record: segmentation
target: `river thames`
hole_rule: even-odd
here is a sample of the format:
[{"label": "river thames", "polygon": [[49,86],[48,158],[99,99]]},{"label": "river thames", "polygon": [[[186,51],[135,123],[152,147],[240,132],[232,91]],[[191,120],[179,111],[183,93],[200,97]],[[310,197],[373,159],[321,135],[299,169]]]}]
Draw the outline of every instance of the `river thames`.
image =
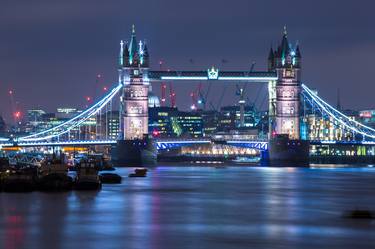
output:
[{"label": "river thames", "polygon": [[342,217],[345,211],[357,208],[375,210],[375,168],[370,167],[352,168],[331,167],[305,168],[229,167],[159,167],[150,170],[147,178],[127,178],[130,168],[121,168],[116,172],[124,176],[123,183],[119,185],[104,185],[100,192],[87,192],[45,193],[41,192],[23,193],[0,193],[1,214],[0,219],[0,248],[6,249],[33,248],[89,248],[108,249],[115,248],[148,249],[187,248],[191,249],[204,248],[226,249],[243,248],[341,248],[373,248],[375,244],[375,220],[353,220]]}]

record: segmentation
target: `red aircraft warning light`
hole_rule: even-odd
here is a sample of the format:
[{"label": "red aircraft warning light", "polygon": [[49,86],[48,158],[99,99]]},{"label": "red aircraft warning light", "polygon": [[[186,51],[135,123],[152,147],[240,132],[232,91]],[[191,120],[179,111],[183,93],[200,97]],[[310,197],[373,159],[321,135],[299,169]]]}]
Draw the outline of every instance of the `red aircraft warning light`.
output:
[{"label": "red aircraft warning light", "polygon": [[13,114],[15,119],[17,119],[17,120],[21,118],[21,112],[19,111],[15,111],[17,112],[13,112],[15,113]]}]

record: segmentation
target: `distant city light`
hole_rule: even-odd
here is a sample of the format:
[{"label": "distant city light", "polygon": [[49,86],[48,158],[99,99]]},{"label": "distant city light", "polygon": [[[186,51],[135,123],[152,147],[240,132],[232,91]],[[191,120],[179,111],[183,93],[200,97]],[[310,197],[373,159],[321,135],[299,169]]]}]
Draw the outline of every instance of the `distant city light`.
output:
[{"label": "distant city light", "polygon": [[17,120],[18,119],[21,117],[21,112],[20,111],[16,111],[14,114],[14,116]]}]

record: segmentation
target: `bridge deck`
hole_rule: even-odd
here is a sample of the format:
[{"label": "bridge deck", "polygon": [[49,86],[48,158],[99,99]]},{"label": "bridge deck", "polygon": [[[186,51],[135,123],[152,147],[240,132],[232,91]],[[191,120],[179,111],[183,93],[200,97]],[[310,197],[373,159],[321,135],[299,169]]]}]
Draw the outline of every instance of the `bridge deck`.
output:
[{"label": "bridge deck", "polygon": [[275,72],[266,72],[260,71],[256,72],[244,71],[213,71],[207,70],[205,71],[149,71],[148,76],[151,81],[170,80],[217,80],[236,81],[240,80],[244,81],[263,82],[267,82],[278,79]]}]

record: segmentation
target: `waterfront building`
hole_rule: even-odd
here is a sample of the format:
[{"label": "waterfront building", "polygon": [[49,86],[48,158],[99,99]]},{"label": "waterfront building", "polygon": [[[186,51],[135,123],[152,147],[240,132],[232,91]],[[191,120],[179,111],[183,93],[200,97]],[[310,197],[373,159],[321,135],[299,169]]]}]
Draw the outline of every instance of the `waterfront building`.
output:
[{"label": "waterfront building", "polygon": [[218,112],[214,110],[210,111],[199,111],[200,114],[202,118],[203,124],[203,136],[208,137],[212,136],[214,134],[218,131],[219,117],[219,112]]},{"label": "waterfront building", "polygon": [[[357,140],[361,140],[363,137],[356,137],[353,132],[347,129],[340,123],[336,120],[331,117],[327,118],[328,117],[322,117],[321,112],[311,113],[306,115],[305,119],[308,130],[308,139],[311,140],[347,141]],[[343,111],[343,113],[353,120],[358,120],[358,112],[350,110]]]},{"label": "waterfront building", "polygon": [[177,121],[178,123],[181,128],[181,136],[186,137],[190,137],[195,138],[204,136],[203,135],[203,122],[202,117],[199,113],[193,112],[178,112],[177,117]]},{"label": "waterfront building", "polygon": [[363,111],[359,111],[358,116],[359,122],[363,123],[364,124],[373,128],[375,128],[375,110],[361,110]]},{"label": "waterfront building", "polygon": [[76,116],[82,112],[82,111],[75,108],[59,107],[61,108],[57,108],[57,111],[55,115],[57,119],[70,119]]},{"label": "waterfront building", "polygon": [[148,107],[151,108],[156,107],[160,107],[160,102],[159,97],[155,95],[152,91],[152,86],[150,83],[149,87],[148,100]]},{"label": "waterfront building", "polygon": [[202,117],[199,113],[195,112],[183,112],[174,107],[154,107],[149,109],[149,133],[156,137],[162,137],[167,138],[184,136],[182,137],[192,137],[194,138],[203,136],[203,122]]},{"label": "waterfront building", "polygon": [[43,115],[47,114],[46,113],[44,110],[38,109],[31,109],[26,111],[26,123],[25,121],[23,130],[27,133],[30,133],[35,132],[39,130],[41,125]]},{"label": "waterfront building", "polygon": [[2,116],[0,116],[0,136],[4,136],[6,131],[6,125],[4,119],[3,120]]},{"label": "waterfront building", "polygon": [[[59,125],[67,121],[82,112],[75,108],[67,108],[57,108],[56,112],[52,113],[47,113],[42,110],[34,109],[27,111],[27,119],[26,121],[19,130],[15,131],[17,133],[21,132],[27,134],[31,134],[43,131]],[[96,129],[97,123],[95,117],[91,117],[77,127],[71,130],[65,134],[61,136],[61,139],[75,140],[86,139],[94,139],[96,136]]]},{"label": "waterfront building", "polygon": [[178,122],[177,121],[178,112],[177,108],[173,107],[150,107],[149,110],[149,133],[156,137],[161,137],[165,138],[172,137],[177,137],[181,135],[182,131]]},{"label": "waterfront building", "polygon": [[258,113],[253,106],[246,105],[248,106],[244,106],[244,114],[243,127],[241,124],[241,113],[240,106],[226,106],[221,108],[220,111],[218,121],[218,131],[227,131],[240,129],[252,129],[257,127],[259,123],[260,118]]},{"label": "waterfront building", "polygon": [[97,115],[97,121],[96,119],[97,124],[96,129],[97,139],[109,139],[114,140],[118,139],[119,135],[119,128],[120,122],[119,111],[109,111],[104,114],[100,115]]},{"label": "waterfront building", "polygon": [[42,116],[43,115],[47,113],[43,110],[39,109],[29,109],[31,110],[27,110],[27,118],[26,116],[27,121],[32,121],[37,122],[35,121],[40,121],[40,120]]}]

